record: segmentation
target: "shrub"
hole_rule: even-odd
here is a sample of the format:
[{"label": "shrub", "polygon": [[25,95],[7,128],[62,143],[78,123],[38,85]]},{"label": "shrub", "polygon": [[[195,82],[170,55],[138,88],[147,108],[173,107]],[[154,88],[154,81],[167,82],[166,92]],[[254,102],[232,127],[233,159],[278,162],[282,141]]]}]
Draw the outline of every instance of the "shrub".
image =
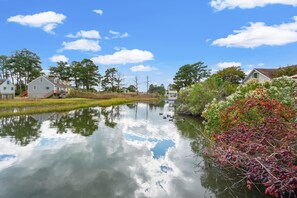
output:
[{"label": "shrub", "polygon": [[227,97],[225,101],[219,101],[215,99],[210,103],[206,106],[202,114],[202,116],[206,119],[205,126],[205,132],[209,134],[213,132],[216,133],[220,133],[222,129],[220,127],[220,114],[224,109],[228,108],[236,102],[245,98],[250,97],[256,97],[254,98],[260,97],[260,92],[256,91],[261,89],[267,93],[267,97],[276,99],[278,101],[282,104],[293,108],[297,109],[296,98],[295,94],[297,93],[297,83],[292,79],[287,78],[283,77],[269,81],[263,84],[259,83],[255,80],[250,80],[247,84],[241,85],[238,87],[235,93]]},{"label": "shrub", "polygon": [[[296,111],[274,99],[252,98],[247,98],[233,104],[229,108],[222,112],[222,125],[225,129],[221,131],[221,134],[214,134],[213,137],[215,142],[210,150],[210,154],[221,164],[227,166],[229,165],[242,172],[247,181],[247,188],[250,189],[253,182],[264,185],[266,189],[264,193],[278,197],[297,197],[297,141],[297,124],[292,121],[296,115]],[[232,117],[235,116],[234,112],[242,117],[236,117],[232,122]],[[252,115],[256,115],[254,119],[250,119]]]},{"label": "shrub", "polygon": [[220,100],[224,98],[232,93],[236,90],[237,85],[229,83],[228,81],[223,81],[222,79],[215,77],[211,77],[206,80],[206,81],[199,83],[197,83],[191,87],[188,88],[180,91],[179,94],[177,101],[175,103],[177,106],[177,112],[181,114],[183,114],[200,115],[203,111],[206,105],[211,102],[214,98]]},{"label": "shrub", "polygon": [[208,150],[210,155],[216,159],[221,164],[227,166],[231,166],[235,169],[241,171],[247,181],[247,188],[250,189],[253,183],[264,185],[266,194],[278,197],[297,197],[297,141],[296,103],[297,85],[293,80],[286,78],[281,78],[262,84],[253,81],[245,85],[240,86],[234,94],[230,96],[224,101],[218,102],[215,100],[207,106],[203,114],[207,118],[205,130],[210,137],[212,138],[213,142]]}]

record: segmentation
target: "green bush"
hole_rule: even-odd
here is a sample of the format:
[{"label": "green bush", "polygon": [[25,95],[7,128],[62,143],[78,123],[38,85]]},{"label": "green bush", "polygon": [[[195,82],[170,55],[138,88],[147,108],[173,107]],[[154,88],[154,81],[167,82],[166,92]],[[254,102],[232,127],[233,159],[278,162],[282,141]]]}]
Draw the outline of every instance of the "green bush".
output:
[{"label": "green bush", "polygon": [[213,132],[216,133],[220,133],[220,118],[220,114],[223,110],[228,108],[238,101],[244,99],[248,97],[261,97],[257,90],[262,89],[267,93],[267,97],[278,100],[282,104],[297,109],[295,101],[296,100],[295,95],[297,92],[297,84],[295,80],[285,77],[281,77],[283,78],[278,78],[271,81],[268,81],[262,84],[253,79],[246,84],[240,85],[237,89],[235,93],[227,97],[225,101],[219,101],[215,98],[210,104],[206,105],[202,115],[206,120],[205,125],[205,131],[209,134]]},{"label": "green bush", "polygon": [[177,112],[181,114],[200,115],[203,111],[206,105],[211,102],[214,98],[220,100],[224,99],[224,98],[232,93],[236,90],[237,85],[231,83],[227,81],[223,81],[221,78],[215,77],[214,76],[209,78],[203,82],[194,84],[194,85],[186,89],[180,91],[179,94],[178,98],[175,104],[177,105]]}]

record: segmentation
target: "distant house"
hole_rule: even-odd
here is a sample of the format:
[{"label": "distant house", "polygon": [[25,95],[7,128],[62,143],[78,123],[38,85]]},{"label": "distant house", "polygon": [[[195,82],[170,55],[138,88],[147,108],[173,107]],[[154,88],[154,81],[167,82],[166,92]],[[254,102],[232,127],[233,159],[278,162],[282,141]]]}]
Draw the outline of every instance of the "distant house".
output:
[{"label": "distant house", "polygon": [[297,80],[297,74],[289,77],[295,80]]},{"label": "distant house", "polygon": [[274,77],[274,75],[277,70],[278,69],[266,69],[260,68],[256,68],[252,70],[243,81],[243,83],[245,83],[252,79],[257,79],[260,83],[264,83],[263,82],[272,80]]},{"label": "distant house", "polygon": [[176,100],[178,96],[178,92],[177,91],[173,89],[172,85],[169,85],[167,89],[167,94],[166,94],[168,98],[169,101],[175,101]]},{"label": "distant house", "polygon": [[57,78],[51,77],[41,76],[32,81],[28,84],[28,98],[41,98],[60,97],[65,97],[68,92],[68,86],[59,79]]},{"label": "distant house", "polygon": [[15,96],[15,89],[14,85],[10,80],[6,79],[0,79],[0,99],[13,99]]}]

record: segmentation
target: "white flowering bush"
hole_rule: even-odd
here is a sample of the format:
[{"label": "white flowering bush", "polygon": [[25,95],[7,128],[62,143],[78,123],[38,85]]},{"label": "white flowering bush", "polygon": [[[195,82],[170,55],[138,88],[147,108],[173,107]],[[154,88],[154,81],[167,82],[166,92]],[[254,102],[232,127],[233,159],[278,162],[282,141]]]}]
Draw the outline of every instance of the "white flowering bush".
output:
[{"label": "white flowering bush", "polygon": [[268,93],[267,97],[277,99],[281,103],[287,106],[291,106],[293,108],[297,109],[296,101],[297,85],[296,81],[292,79],[285,77],[274,79],[272,81],[268,81],[262,84],[255,80],[252,80],[245,84],[238,86],[238,87],[235,93],[229,96],[223,101],[219,101],[215,99],[210,103],[206,106],[202,114],[202,116],[206,119],[205,124],[205,131],[209,134],[213,132],[216,133],[220,133],[218,127],[216,127],[220,125],[220,113],[225,109],[229,107],[235,103],[235,102],[248,97],[254,97],[252,98],[262,97],[257,95],[258,94],[257,89],[262,89]]}]

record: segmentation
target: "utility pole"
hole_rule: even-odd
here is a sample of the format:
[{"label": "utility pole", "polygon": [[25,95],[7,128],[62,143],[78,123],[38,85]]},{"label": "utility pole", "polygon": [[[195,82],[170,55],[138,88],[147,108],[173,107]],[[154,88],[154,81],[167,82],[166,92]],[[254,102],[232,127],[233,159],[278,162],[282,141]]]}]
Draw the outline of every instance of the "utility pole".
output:
[{"label": "utility pole", "polygon": [[146,86],[147,84],[147,94],[148,96],[149,86],[149,81],[150,83],[149,78],[147,75]]},{"label": "utility pole", "polygon": [[134,81],[137,94],[137,96],[139,91],[138,88],[139,84],[138,79],[137,75],[136,77],[135,75],[135,80]]}]

